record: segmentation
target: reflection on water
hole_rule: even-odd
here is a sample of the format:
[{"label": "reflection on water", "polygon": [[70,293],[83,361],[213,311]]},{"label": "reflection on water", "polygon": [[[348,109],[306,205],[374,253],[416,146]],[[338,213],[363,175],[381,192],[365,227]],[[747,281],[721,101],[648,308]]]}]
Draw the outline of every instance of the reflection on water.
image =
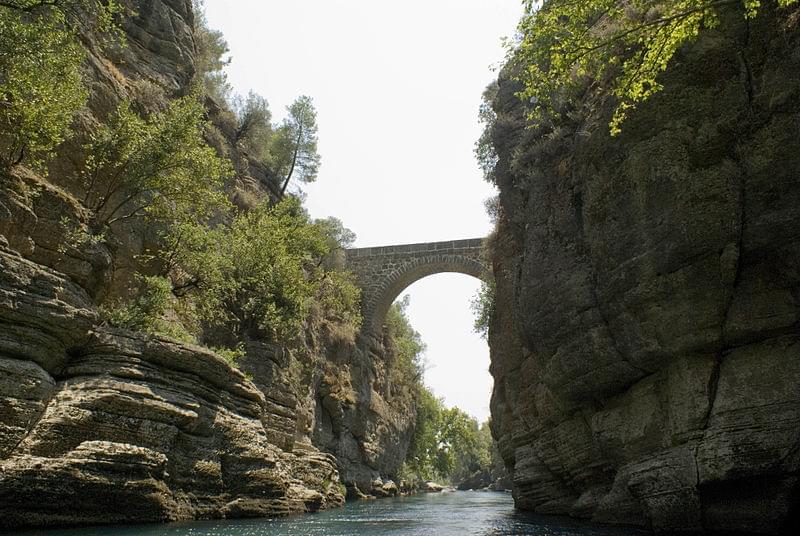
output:
[{"label": "reflection on water", "polygon": [[142,525],[73,529],[29,531],[21,533],[25,536],[281,536],[351,536],[356,535],[379,536],[460,536],[464,535],[507,536],[539,535],[544,536],[585,535],[636,535],[647,534],[640,531],[595,526],[575,520],[534,515],[515,511],[510,495],[504,493],[482,492],[454,492],[348,503],[345,507],[315,514],[299,515],[277,520],[256,519],[190,522],[159,525]]}]

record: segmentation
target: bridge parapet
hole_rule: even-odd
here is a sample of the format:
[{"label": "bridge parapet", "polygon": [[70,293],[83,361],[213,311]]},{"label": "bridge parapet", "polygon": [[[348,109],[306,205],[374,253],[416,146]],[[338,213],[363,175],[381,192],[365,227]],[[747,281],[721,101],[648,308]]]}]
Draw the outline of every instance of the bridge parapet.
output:
[{"label": "bridge parapet", "polygon": [[458,240],[348,249],[346,252],[347,266],[355,275],[362,292],[362,311],[364,318],[364,331],[376,334],[380,332],[387,312],[391,304],[404,289],[419,279],[436,273],[451,272],[462,273],[484,279],[490,274],[490,268],[484,257],[484,239],[480,238]]}]

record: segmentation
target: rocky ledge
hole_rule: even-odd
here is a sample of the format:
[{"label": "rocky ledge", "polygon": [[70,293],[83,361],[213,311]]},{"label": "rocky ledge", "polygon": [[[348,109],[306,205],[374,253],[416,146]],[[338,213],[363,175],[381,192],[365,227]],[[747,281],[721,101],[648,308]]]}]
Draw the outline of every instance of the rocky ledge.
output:
[{"label": "rocky ledge", "polygon": [[0,244],[0,496],[0,527],[9,527],[155,521],[219,517],[272,516],[315,510],[341,504],[344,499],[334,458],[306,444],[282,449],[270,441],[272,419],[264,395],[242,373],[230,367],[222,358],[205,349],[165,339],[93,327],[96,320],[84,291],[58,272],[27,260]]}]

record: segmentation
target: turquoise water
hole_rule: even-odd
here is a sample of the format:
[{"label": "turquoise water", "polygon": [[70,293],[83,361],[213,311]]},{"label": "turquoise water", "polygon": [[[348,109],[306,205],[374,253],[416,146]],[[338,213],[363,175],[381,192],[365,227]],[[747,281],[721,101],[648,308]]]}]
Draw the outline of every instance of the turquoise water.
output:
[{"label": "turquoise water", "polygon": [[504,493],[482,492],[453,492],[349,503],[344,507],[314,514],[299,515],[277,520],[255,519],[193,522],[158,525],[147,525],[30,531],[20,533],[26,536],[276,536],[350,536],[356,535],[379,536],[461,536],[465,535],[504,536],[540,535],[545,536],[578,535],[639,535],[648,533],[595,526],[573,520],[531,515],[515,511],[510,495]]}]

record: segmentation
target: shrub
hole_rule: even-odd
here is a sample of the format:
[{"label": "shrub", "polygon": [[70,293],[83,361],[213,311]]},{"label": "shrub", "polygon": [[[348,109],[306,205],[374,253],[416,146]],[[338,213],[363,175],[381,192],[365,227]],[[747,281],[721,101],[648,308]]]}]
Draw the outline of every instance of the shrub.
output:
[{"label": "shrub", "polygon": [[118,222],[138,218],[160,221],[168,225],[185,221],[203,222],[216,212],[228,209],[227,199],[221,189],[225,178],[231,174],[230,164],[217,156],[216,152],[206,144],[203,136],[205,125],[203,108],[195,98],[191,96],[172,101],[165,111],[152,114],[145,118],[134,111],[129,102],[123,102],[112,115],[91,137],[85,148],[88,155],[81,172],[85,191],[83,202],[93,213],[93,229],[97,232]]},{"label": "shrub", "polygon": [[172,259],[169,271],[176,292],[190,295],[197,305],[197,312],[202,321],[211,326],[227,326],[234,334],[264,337],[274,340],[291,338],[297,335],[307,315],[312,302],[321,304],[327,317],[355,323],[360,320],[358,309],[358,290],[345,274],[323,269],[322,260],[328,252],[327,238],[319,226],[313,225],[297,199],[289,198],[273,206],[263,202],[248,212],[239,213],[230,224],[221,224],[214,228],[193,224],[176,225],[168,239],[170,250],[162,253],[162,257]]},{"label": "shrub", "polygon": [[79,32],[94,29],[118,41],[120,36],[111,20],[119,8],[115,2],[94,0],[64,0],[57,2],[41,0],[8,0],[0,5],[0,112],[0,164],[7,168],[22,162],[41,169],[57,145],[70,135],[69,128],[75,114],[84,104],[88,95],[81,76],[81,68],[85,54],[79,40]]}]

